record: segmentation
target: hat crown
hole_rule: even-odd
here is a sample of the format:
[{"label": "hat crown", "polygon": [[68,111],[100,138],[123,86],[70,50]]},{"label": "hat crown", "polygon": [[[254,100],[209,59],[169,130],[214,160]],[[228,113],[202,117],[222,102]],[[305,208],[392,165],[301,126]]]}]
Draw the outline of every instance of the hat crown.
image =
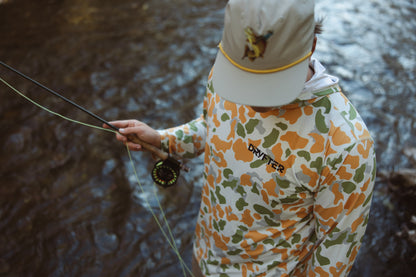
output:
[{"label": "hat crown", "polygon": [[214,66],[212,76],[212,83],[215,93],[227,100],[236,103],[252,106],[279,106],[292,102],[301,92],[307,77],[309,58],[312,52],[315,22],[314,17],[314,0],[230,0],[226,8],[223,34]]},{"label": "hat crown", "polygon": [[276,69],[288,66],[303,58],[311,51],[314,34],[314,0],[230,0],[227,5],[226,9],[224,30],[222,40],[222,47],[226,54],[236,63],[242,67],[255,70],[267,70]]}]

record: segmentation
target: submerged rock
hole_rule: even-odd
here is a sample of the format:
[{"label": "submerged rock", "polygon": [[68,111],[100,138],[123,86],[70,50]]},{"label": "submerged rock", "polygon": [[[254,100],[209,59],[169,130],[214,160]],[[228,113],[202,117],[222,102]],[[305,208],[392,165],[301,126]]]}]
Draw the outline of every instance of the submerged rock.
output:
[{"label": "submerged rock", "polygon": [[389,188],[393,191],[398,193],[402,193],[410,196],[411,193],[414,196],[416,196],[416,169],[401,169],[401,170],[390,172],[387,178],[389,184]]}]

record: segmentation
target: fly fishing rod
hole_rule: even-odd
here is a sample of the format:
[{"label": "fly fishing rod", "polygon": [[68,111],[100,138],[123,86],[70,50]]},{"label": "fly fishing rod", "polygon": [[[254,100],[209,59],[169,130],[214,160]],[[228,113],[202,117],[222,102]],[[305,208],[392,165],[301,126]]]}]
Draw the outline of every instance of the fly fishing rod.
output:
[{"label": "fly fishing rod", "polygon": [[[165,188],[176,184],[180,174],[181,169],[187,172],[190,170],[176,159],[167,153],[156,147],[142,140],[137,136],[133,134],[128,135],[125,135],[128,140],[141,145],[145,149],[159,158],[160,160],[156,162],[152,171],[152,178],[155,182],[157,184]],[[45,86],[40,83],[1,61],[0,60],[0,65],[24,78],[50,93],[51,94],[61,99],[99,121],[107,125],[115,131],[119,132],[119,128],[118,128],[107,121],[81,106],[70,100],[53,90]]]}]

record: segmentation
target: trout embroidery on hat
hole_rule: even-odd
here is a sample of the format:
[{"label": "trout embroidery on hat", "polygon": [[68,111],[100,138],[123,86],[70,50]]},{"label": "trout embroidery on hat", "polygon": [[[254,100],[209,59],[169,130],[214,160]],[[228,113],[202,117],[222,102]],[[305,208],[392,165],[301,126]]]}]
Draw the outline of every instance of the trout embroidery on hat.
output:
[{"label": "trout embroidery on hat", "polygon": [[266,35],[256,35],[251,27],[247,27],[244,31],[247,39],[246,38],[247,45],[246,43],[243,59],[247,57],[252,61],[253,61],[257,58],[262,57],[263,59],[267,44],[267,40],[273,35],[273,31],[269,31]]},{"label": "trout embroidery on hat", "polygon": [[314,12],[314,1],[306,0],[299,1],[287,0],[229,0],[225,11],[223,35],[219,44],[219,49],[213,69],[213,86],[218,95],[228,101],[244,105],[260,107],[275,107],[285,105],[294,101],[302,92],[304,83],[307,77],[309,60],[312,53],[315,23]]}]

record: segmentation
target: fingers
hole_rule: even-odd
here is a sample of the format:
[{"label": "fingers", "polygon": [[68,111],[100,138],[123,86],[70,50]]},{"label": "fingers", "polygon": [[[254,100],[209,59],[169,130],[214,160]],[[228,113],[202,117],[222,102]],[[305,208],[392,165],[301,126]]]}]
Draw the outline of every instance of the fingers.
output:
[{"label": "fingers", "polygon": [[[142,146],[129,140],[126,136],[130,134],[136,134],[136,135],[142,132],[142,128],[145,124],[137,120],[116,120],[118,121],[113,121],[109,122],[110,124],[119,129],[119,131],[116,135],[116,139],[124,144],[128,146],[128,148],[132,151],[140,151],[144,150]],[[103,124],[103,128],[105,128],[110,129],[111,127],[106,124]]]},{"label": "fingers", "polygon": [[129,149],[133,151],[140,151],[144,150],[142,146],[139,144],[137,144],[127,139],[127,137],[123,135],[117,133],[116,136],[117,140],[118,140],[123,143],[123,144],[128,146]]},{"label": "fingers", "polygon": [[135,134],[139,136],[143,131],[143,128],[140,126],[137,126],[133,127],[121,128],[120,127],[119,132],[123,135]]},{"label": "fingers", "polygon": [[116,133],[116,139],[122,142],[122,143],[126,143],[128,141],[127,137],[118,133]]},{"label": "fingers", "polygon": [[[160,134],[155,130],[146,124],[137,120],[121,120],[117,121],[108,122],[113,125],[119,129],[119,133],[116,133],[116,138],[124,144],[128,145],[130,150],[136,151],[145,149],[149,150],[149,145],[154,146],[160,149],[161,139]],[[103,128],[108,128],[110,127],[104,123]],[[145,143],[145,147],[142,147],[139,143],[141,144]]]},{"label": "fingers", "polygon": [[128,141],[127,143],[124,143],[128,146],[129,150],[134,151],[142,151],[143,149],[141,145],[133,143],[133,142]]}]

